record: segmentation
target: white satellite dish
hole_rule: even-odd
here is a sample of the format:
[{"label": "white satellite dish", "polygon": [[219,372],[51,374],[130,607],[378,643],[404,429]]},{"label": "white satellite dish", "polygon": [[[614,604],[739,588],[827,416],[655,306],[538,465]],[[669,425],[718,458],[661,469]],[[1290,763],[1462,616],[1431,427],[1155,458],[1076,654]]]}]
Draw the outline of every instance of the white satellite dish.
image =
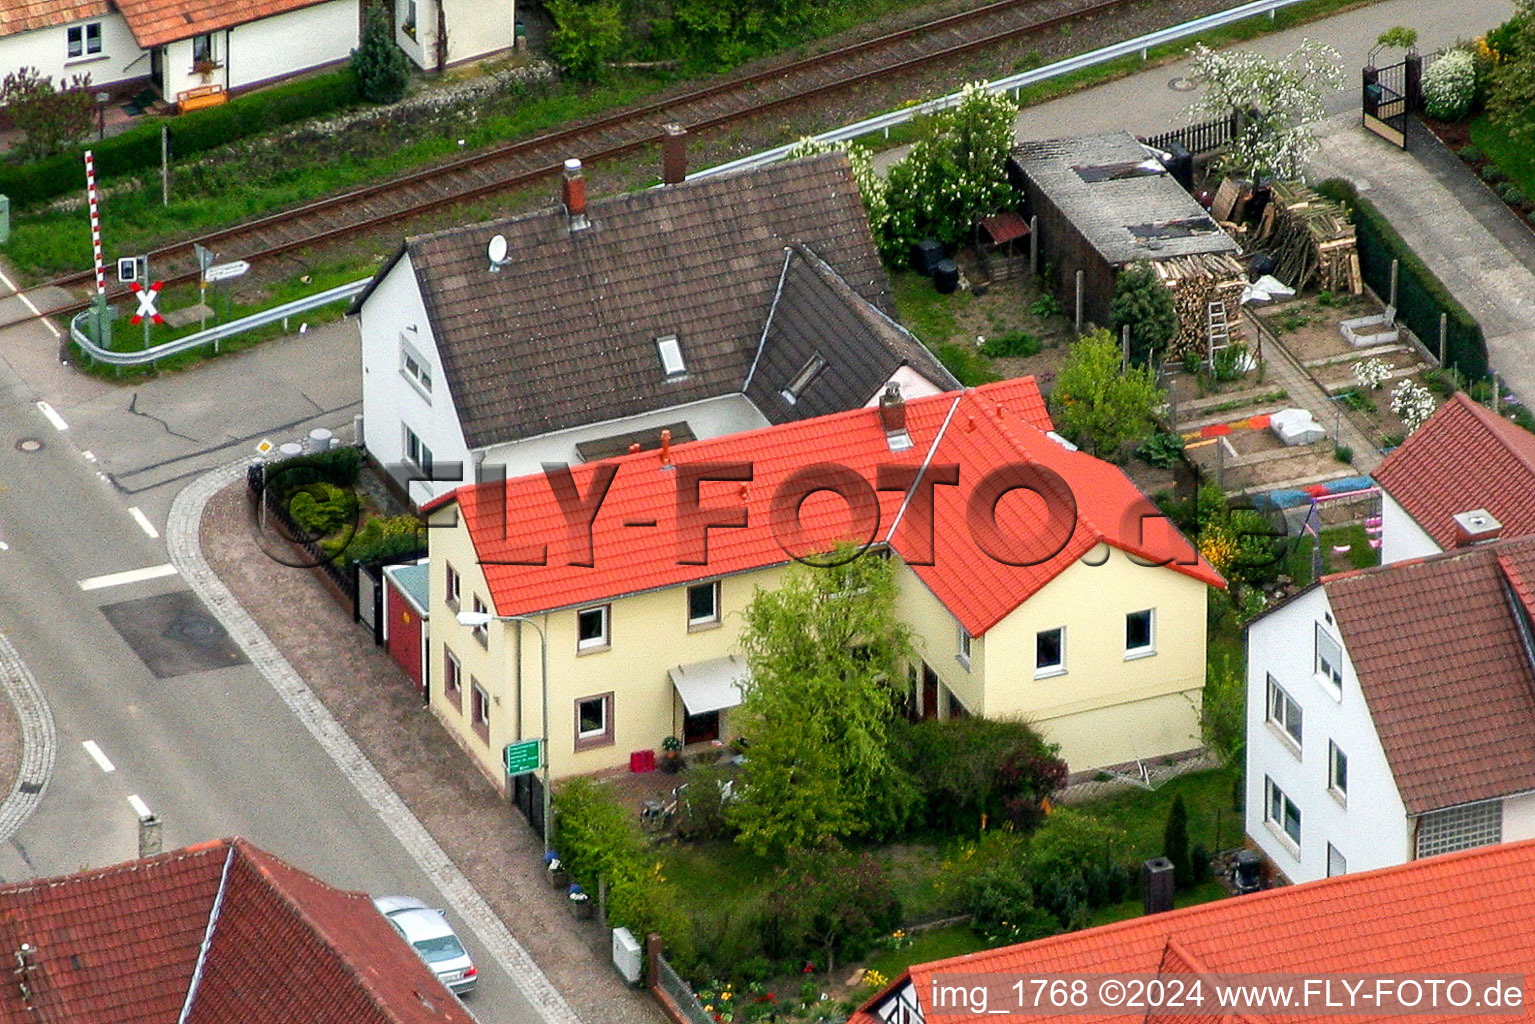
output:
[{"label": "white satellite dish", "polygon": [[488,247],[488,256],[491,265],[490,271],[497,271],[507,263],[508,243],[504,235],[498,233],[490,241]]}]

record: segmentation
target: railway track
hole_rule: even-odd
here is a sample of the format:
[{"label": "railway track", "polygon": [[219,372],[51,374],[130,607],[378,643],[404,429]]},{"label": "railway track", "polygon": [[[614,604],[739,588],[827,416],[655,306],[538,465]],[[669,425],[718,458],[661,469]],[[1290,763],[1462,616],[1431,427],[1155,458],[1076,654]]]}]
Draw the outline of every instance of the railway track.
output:
[{"label": "railway track", "polygon": [[[192,243],[233,254],[255,265],[284,253],[374,231],[446,207],[532,184],[558,173],[565,159],[576,155],[589,164],[617,158],[660,142],[664,123],[680,123],[693,132],[728,125],[863,82],[911,71],[979,49],[1055,28],[1077,18],[1105,13],[1136,0],[995,0],[990,4],[748,75],[740,76],[538,136],[495,146],[475,154],[168,245],[149,252],[158,279],[172,285],[198,279]],[[86,271],[53,279],[43,284],[68,289],[93,284],[94,273]],[[46,316],[64,316],[89,308],[89,298],[43,310]],[[108,299],[120,298],[126,291],[108,289]]]}]

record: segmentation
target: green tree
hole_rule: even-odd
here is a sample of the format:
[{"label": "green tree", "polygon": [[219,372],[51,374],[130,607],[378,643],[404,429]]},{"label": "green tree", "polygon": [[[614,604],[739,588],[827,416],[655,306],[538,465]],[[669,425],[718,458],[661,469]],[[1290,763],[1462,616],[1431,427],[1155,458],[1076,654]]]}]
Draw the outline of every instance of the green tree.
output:
[{"label": "green tree", "polygon": [[356,79],[358,94],[364,101],[381,104],[397,102],[405,95],[410,75],[410,68],[407,57],[391,38],[390,19],[382,7],[374,3],[367,9],[360,46],[351,51],[351,65]]},{"label": "green tree", "polygon": [[790,848],[814,848],[843,837],[894,833],[904,826],[916,799],[913,785],[893,761],[888,729],[895,712],[894,693],[886,681],[898,677],[900,663],[911,655],[910,632],[895,616],[896,582],[890,562],[868,554],[854,558],[844,550],[833,567],[794,566],[777,590],[758,589],[746,612],[742,644],[753,677],[734,716],[749,749],[727,817],[740,831],[738,841],[762,854],[779,854]]},{"label": "green tree", "polygon": [[1156,385],[1151,370],[1138,366],[1121,373],[1121,346],[1107,330],[1097,329],[1087,333],[1071,346],[1050,397],[1053,419],[1064,435],[1087,452],[1105,458],[1116,458],[1125,444],[1142,440],[1155,431],[1157,411],[1165,400],[1165,392]]},{"label": "green tree", "polygon": [[1005,94],[988,92],[977,82],[963,87],[960,102],[953,109],[933,115],[924,125],[922,134],[907,156],[889,171],[888,202],[890,221],[884,254],[888,262],[902,260],[914,243],[929,237],[951,244],[967,240],[975,221],[1012,206],[1019,197],[1007,178],[1005,164],[1014,142],[1015,105]]},{"label": "green tree", "polygon": [[1414,50],[1418,37],[1418,33],[1415,29],[1404,26],[1394,26],[1382,32],[1377,38],[1376,42],[1378,47],[1400,49],[1409,53]]},{"label": "green tree", "polygon": [[0,82],[0,104],[7,108],[13,125],[25,134],[19,150],[26,159],[38,159],[58,153],[89,135],[95,122],[90,75],[74,75],[66,87],[62,79],[57,88],[50,77],[41,75],[38,69],[24,66],[6,75]]},{"label": "green tree", "polygon": [[1535,144],[1535,4],[1528,0],[1518,0],[1515,17],[1500,27],[1499,45],[1503,47],[1503,58],[1491,71],[1487,109],[1490,116],[1513,139],[1529,144]]},{"label": "green tree", "polygon": [[1163,856],[1173,863],[1175,885],[1179,888],[1187,889],[1194,881],[1189,842],[1187,809],[1181,794],[1176,795],[1169,811],[1163,835]]},{"label": "green tree", "polygon": [[1130,327],[1130,359],[1140,365],[1148,365],[1154,351],[1166,352],[1166,346],[1178,329],[1178,316],[1172,293],[1161,280],[1150,263],[1142,260],[1118,273],[1111,305],[1110,318],[1115,337],[1120,337],[1124,326]]},{"label": "green tree", "polygon": [[625,27],[620,0],[547,0],[546,8],[556,24],[550,39],[550,53],[566,73],[581,81],[596,81],[605,78],[609,62],[617,58],[622,51],[625,39]]},{"label": "green tree", "polygon": [[773,925],[797,948],[818,947],[817,959],[828,975],[833,973],[839,957],[859,955],[876,936],[887,934],[901,923],[901,906],[879,862],[869,853],[855,854],[834,848],[814,851],[788,850],[785,865],[779,868],[765,903]]}]

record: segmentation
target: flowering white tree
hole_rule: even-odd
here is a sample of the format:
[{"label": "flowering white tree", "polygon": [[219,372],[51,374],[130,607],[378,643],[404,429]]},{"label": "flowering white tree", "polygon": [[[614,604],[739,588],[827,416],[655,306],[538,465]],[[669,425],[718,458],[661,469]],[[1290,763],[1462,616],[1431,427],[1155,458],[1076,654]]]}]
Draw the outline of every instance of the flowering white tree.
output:
[{"label": "flowering white tree", "polygon": [[1241,121],[1226,158],[1227,169],[1260,180],[1297,179],[1304,161],[1318,146],[1306,124],[1324,116],[1324,93],[1343,87],[1342,57],[1331,47],[1307,39],[1293,52],[1278,61],[1244,49],[1215,52],[1198,43],[1191,55],[1191,75],[1204,83],[1204,93],[1188,110],[1191,121],[1237,114]]},{"label": "flowering white tree", "polygon": [[1431,416],[1435,409],[1435,403],[1431,392],[1426,388],[1410,380],[1403,380],[1392,393],[1391,406],[1392,411],[1401,418],[1408,434],[1414,432]]},{"label": "flowering white tree", "polygon": [[1379,389],[1394,368],[1393,364],[1387,363],[1377,357],[1372,359],[1354,362],[1351,368],[1355,379],[1359,386],[1373,390]]}]

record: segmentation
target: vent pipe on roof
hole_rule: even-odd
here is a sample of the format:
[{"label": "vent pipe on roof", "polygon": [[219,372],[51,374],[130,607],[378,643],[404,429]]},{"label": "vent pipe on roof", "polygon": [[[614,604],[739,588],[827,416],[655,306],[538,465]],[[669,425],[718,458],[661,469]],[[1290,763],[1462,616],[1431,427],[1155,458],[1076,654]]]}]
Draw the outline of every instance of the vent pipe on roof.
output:
[{"label": "vent pipe on roof", "polygon": [[1457,548],[1490,542],[1501,538],[1502,524],[1489,512],[1483,508],[1455,514],[1451,517],[1456,527],[1455,544]]},{"label": "vent pipe on roof", "polygon": [[664,136],[662,146],[662,180],[664,184],[678,184],[684,181],[687,173],[686,146],[687,129],[678,124],[668,124],[663,127]]},{"label": "vent pipe on roof", "polygon": [[907,429],[906,408],[899,382],[892,380],[887,383],[885,391],[881,394],[878,407],[881,424],[885,432],[887,444],[892,452],[910,449],[913,445]]},{"label": "vent pipe on roof", "polygon": [[670,467],[671,462],[670,453],[671,431],[667,429],[660,430],[660,460],[663,467]]},{"label": "vent pipe on roof", "polygon": [[571,158],[565,161],[562,188],[562,197],[569,220],[570,230],[576,231],[588,228],[590,223],[587,217],[586,185],[580,159]]}]

